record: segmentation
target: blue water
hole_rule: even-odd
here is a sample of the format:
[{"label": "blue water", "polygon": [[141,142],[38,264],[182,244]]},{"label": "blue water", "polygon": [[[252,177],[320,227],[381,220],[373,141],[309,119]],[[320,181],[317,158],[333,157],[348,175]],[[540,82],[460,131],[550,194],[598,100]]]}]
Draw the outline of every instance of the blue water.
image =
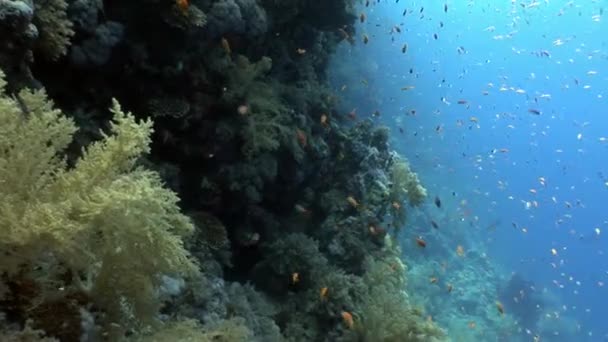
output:
[{"label": "blue water", "polygon": [[[606,1],[500,1],[449,1],[447,13],[442,2],[393,1],[358,6],[367,18],[356,26],[355,45],[343,42],[333,62],[332,83],[342,94],[345,113],[355,108],[359,119],[369,118],[392,128],[391,146],[407,158],[428,190],[430,201],[420,209],[410,209],[410,218],[402,236],[403,249],[410,266],[410,282],[417,292],[413,294],[452,337],[467,339],[525,341],[608,341],[608,327],[604,323],[608,314],[608,265],[607,250],[608,152],[608,94],[604,94],[608,81],[607,19],[602,16]],[[439,283],[468,268],[468,286],[447,293],[419,275],[439,277]],[[460,305],[461,298],[475,292],[486,293],[489,298],[479,299],[480,310],[447,307]],[[517,292],[507,293],[504,288],[514,273],[526,281]],[[429,245],[423,252],[412,244],[413,237],[424,235]],[[505,306],[505,316],[497,312],[494,301],[500,301]],[[500,325],[508,326],[509,333],[489,331]],[[468,254],[459,257],[454,251],[460,244]],[[534,305],[522,309],[522,302],[535,297]],[[436,195],[443,201],[439,209],[432,202]],[[436,220],[441,227],[434,231],[428,220]],[[489,276],[478,276],[490,269]],[[363,43],[363,34],[370,40]]]}]

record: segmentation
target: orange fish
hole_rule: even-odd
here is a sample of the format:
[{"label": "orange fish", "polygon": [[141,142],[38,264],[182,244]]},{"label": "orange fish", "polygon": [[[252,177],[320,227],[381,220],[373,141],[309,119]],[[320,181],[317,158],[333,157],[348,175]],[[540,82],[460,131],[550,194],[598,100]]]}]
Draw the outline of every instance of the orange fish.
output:
[{"label": "orange fish", "polygon": [[189,6],[190,5],[189,0],[176,0],[175,3],[179,10],[184,14],[188,12]]},{"label": "orange fish", "polygon": [[320,290],[320,299],[322,300],[326,300],[328,296],[328,287],[322,287]]},{"label": "orange fish", "polygon": [[456,249],[456,251],[457,255],[461,257],[464,256],[465,252],[463,247],[460,245],[458,245]]},{"label": "orange fish", "polygon": [[401,206],[398,202],[394,201],[393,203],[392,201],[392,207],[397,210],[398,210],[402,207]]},{"label": "orange fish", "polygon": [[301,48],[297,48],[299,49],[296,49],[296,52],[300,55],[302,55],[306,53],[306,49]]},{"label": "orange fish", "polygon": [[291,279],[293,285],[297,284],[300,280],[300,276],[298,272],[294,272],[293,274],[292,272]]},{"label": "orange fish", "polygon": [[352,314],[346,311],[342,311],[341,314],[344,323],[349,329],[353,329],[354,325],[354,320]]}]

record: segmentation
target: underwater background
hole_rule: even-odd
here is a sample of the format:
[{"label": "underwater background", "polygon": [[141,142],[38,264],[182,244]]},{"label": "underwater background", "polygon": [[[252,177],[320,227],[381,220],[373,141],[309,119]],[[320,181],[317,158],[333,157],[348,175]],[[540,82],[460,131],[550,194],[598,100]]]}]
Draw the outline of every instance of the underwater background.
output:
[{"label": "underwater background", "polygon": [[608,142],[603,91],[607,80],[604,1],[553,1],[253,0],[0,0],[0,341],[519,341],[606,341],[608,261],[604,255],[608,172],[603,164]]}]

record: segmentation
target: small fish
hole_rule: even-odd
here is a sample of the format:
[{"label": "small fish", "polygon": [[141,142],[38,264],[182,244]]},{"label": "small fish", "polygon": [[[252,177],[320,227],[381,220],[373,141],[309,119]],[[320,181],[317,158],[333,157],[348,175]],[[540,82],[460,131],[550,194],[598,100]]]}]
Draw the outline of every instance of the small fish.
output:
[{"label": "small fish", "polygon": [[496,301],[496,307],[498,311],[501,315],[504,315],[504,307],[502,303],[498,301]]},{"label": "small fish", "polygon": [[298,272],[293,272],[295,273],[292,273],[291,277],[291,281],[293,285],[297,284],[300,280],[300,276]]},{"label": "small fish", "polygon": [[237,108],[237,113],[244,116],[245,114],[246,116],[249,112],[249,108],[248,106],[243,104],[244,105],[239,105]]},{"label": "small fish", "polygon": [[307,49],[300,48],[296,49],[296,53],[300,55],[304,55],[307,51],[305,50]]},{"label": "small fish", "polygon": [[528,112],[535,115],[541,115],[541,111],[536,109],[530,108],[532,109],[528,109]]},{"label": "small fish", "polygon": [[342,311],[341,314],[341,316],[345,325],[350,329],[353,329],[354,327],[354,321],[353,317],[351,313],[346,311]]},{"label": "small fish", "polygon": [[355,107],[352,111],[347,114],[347,115],[351,120],[355,120],[357,117],[356,113],[356,109]]},{"label": "small fish", "polygon": [[322,126],[327,127],[329,123],[328,122],[329,119],[328,118],[327,114],[322,114],[320,118],[320,122]]},{"label": "small fish", "polygon": [[221,45],[226,54],[229,55],[231,54],[231,48],[229,43],[227,39],[223,37],[221,39]]},{"label": "small fish", "polygon": [[375,235],[384,235],[386,231],[384,228],[378,226],[370,225],[368,229],[369,229],[370,234]]},{"label": "small fish", "polygon": [[361,23],[364,23],[366,19],[366,17],[365,13],[361,13],[359,18]]},{"label": "small fish", "polygon": [[365,33],[363,36],[363,43],[366,44],[369,42],[369,38]]},{"label": "small fish", "polygon": [[458,104],[462,104],[463,105],[468,104],[468,101],[464,99],[461,99],[457,101]]},{"label": "small fish", "polygon": [[394,201],[393,203],[392,201],[392,207],[397,210],[398,210],[402,207],[401,206],[398,202]]},{"label": "small fish", "polygon": [[408,47],[407,43],[405,43],[402,48],[401,51],[403,51],[401,52],[405,54],[407,52],[408,48]]},{"label": "small fish", "polygon": [[433,284],[437,283],[438,282],[438,278],[434,277],[431,277],[429,280],[430,283]]},{"label": "small fish", "polygon": [[300,204],[295,204],[294,209],[295,209],[297,213],[304,215],[310,215],[312,212],[308,209],[302,205]]},{"label": "small fish", "polygon": [[444,5],[444,12],[447,13],[448,9],[448,5],[446,2]]},{"label": "small fish", "polygon": [[320,290],[320,299],[323,301],[327,299],[328,295],[328,287],[322,287]]},{"label": "small fish", "polygon": [[451,284],[447,284],[447,292],[450,293],[451,293],[453,289],[453,285]]},{"label": "small fish", "polygon": [[437,207],[437,208],[441,208],[441,201],[439,197],[437,196],[436,195],[434,202]]},{"label": "small fish", "polygon": [[433,36],[436,41],[438,38],[438,37],[437,33],[434,33]]},{"label": "small fish", "polygon": [[426,245],[426,241],[419,237],[417,239],[416,237],[416,241],[415,239],[417,245],[422,248],[425,248],[427,244]]},{"label": "small fish", "polygon": [[347,198],[347,202],[353,207],[356,208],[358,208],[360,205],[356,199],[352,196],[348,196]]},{"label": "small fish", "polygon": [[187,14],[190,5],[189,0],[176,0],[175,2],[177,7],[182,13],[183,14]]},{"label": "small fish", "polygon": [[431,224],[433,228],[438,229],[439,229],[439,226],[436,221],[432,220],[431,219]]},{"label": "small fish", "polygon": [[460,245],[458,245],[456,249],[456,254],[461,257],[463,257],[465,254],[464,248]]},{"label": "small fish", "polygon": [[401,91],[406,91],[411,90],[415,88],[415,86],[405,86],[401,88]]}]

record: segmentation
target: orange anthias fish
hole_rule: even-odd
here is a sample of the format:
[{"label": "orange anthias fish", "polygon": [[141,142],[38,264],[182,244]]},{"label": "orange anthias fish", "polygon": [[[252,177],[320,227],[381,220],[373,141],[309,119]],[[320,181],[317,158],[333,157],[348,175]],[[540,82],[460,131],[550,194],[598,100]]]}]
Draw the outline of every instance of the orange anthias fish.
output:
[{"label": "orange anthias fish", "polygon": [[342,311],[341,314],[344,323],[349,329],[353,329],[354,325],[354,320],[352,314],[346,311]]},{"label": "orange anthias fish", "polygon": [[176,0],[175,2],[179,10],[183,13],[187,13],[189,8],[190,4],[189,0]]},{"label": "orange anthias fish", "polygon": [[326,300],[328,296],[328,287],[322,287],[320,290],[320,299],[322,300]]}]

